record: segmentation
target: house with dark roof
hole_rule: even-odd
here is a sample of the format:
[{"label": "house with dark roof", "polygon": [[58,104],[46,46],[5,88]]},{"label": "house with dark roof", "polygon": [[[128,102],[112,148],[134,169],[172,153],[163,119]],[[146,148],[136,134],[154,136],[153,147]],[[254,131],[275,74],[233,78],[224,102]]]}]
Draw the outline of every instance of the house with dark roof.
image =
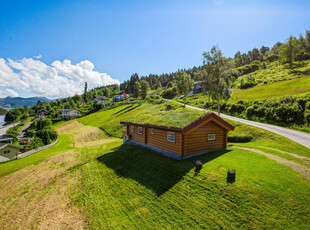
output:
[{"label": "house with dark roof", "polygon": [[126,129],[123,132],[123,140],[125,144],[131,144],[140,146],[151,149],[164,155],[177,159],[184,159],[203,154],[208,152],[225,149],[227,148],[227,136],[228,132],[234,130],[233,126],[218,116],[214,113],[211,113],[197,120],[183,128],[170,127],[154,125],[128,122],[120,122],[121,124],[126,125]]},{"label": "house with dark roof", "polygon": [[203,92],[203,90],[199,84],[201,82],[194,82],[193,87],[193,92],[192,90],[193,94],[197,94]]},{"label": "house with dark roof", "polygon": [[104,96],[97,95],[95,96],[94,97],[93,102],[95,103],[99,102],[100,104],[104,104],[105,105],[109,103],[109,100]]},{"label": "house with dark roof", "polygon": [[50,111],[48,111],[44,109],[41,109],[37,111],[37,113],[36,117],[39,118],[46,118],[49,112]]},{"label": "house with dark roof", "polygon": [[81,112],[75,109],[63,109],[59,111],[59,118],[61,118],[63,120],[69,120],[74,119],[80,117],[81,114],[79,113]]},{"label": "house with dark roof", "polygon": [[19,151],[19,147],[15,145],[6,143],[0,143],[0,162],[4,162],[12,159],[16,159]]}]

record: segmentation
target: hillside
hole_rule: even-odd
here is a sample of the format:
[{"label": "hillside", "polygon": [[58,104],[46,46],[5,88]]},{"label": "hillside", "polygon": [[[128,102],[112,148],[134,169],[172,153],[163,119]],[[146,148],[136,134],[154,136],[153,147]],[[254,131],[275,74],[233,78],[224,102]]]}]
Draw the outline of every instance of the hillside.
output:
[{"label": "hillside", "polygon": [[[143,119],[160,123],[164,116],[167,124],[176,124],[171,118],[181,119],[181,108],[176,108],[166,113],[162,111],[160,105],[142,104],[140,105],[126,105],[98,112],[77,120],[58,124],[56,128],[59,135],[59,141],[55,146],[22,159],[0,164],[0,224],[3,228],[12,229],[23,227],[28,228],[49,228],[58,229],[71,227],[96,229],[103,228],[115,229],[124,228],[192,229],[201,228],[227,228],[232,229],[269,228],[309,228],[310,199],[308,195],[310,183],[302,174],[257,153],[229,147],[227,151],[218,151],[199,157],[204,164],[199,174],[194,171],[195,162],[198,158],[176,161],[138,147],[122,145],[122,140],[114,137],[109,137],[97,127],[107,130],[112,136],[120,136],[122,128],[118,122],[123,119],[123,109],[125,109],[125,119],[138,121],[137,114]],[[307,161],[285,153],[291,152],[304,157],[310,155],[307,149],[287,139],[269,132],[237,123],[232,123],[237,127],[232,134],[253,135],[253,142],[232,145],[236,146],[254,148],[309,167]],[[226,173],[228,169],[237,169],[237,182],[233,184],[226,183]],[[188,119],[178,124],[182,126],[199,116],[194,110],[186,109]],[[151,117],[155,113],[159,115]]]},{"label": "hillside", "polygon": [[286,80],[274,82],[266,84],[260,84],[254,87],[246,89],[241,89],[233,91],[232,98],[228,101],[249,100],[256,100],[273,98],[288,95],[298,95],[310,92],[310,76],[306,77],[289,80]]},{"label": "hillside", "polygon": [[234,84],[234,89],[232,95],[231,101],[244,100],[249,100],[266,99],[270,98],[283,96],[288,95],[296,95],[308,92],[310,91],[310,61],[295,62],[293,67],[291,70],[288,65],[285,65],[279,61],[274,62],[266,62],[260,63],[260,69],[250,73],[238,77]]},{"label": "hillside", "polygon": [[5,98],[0,98],[0,107],[8,109],[19,108],[21,108],[25,106],[31,107],[37,104],[38,100],[42,101],[40,102],[46,101],[48,102],[53,101],[49,99],[44,97],[31,97],[27,98],[17,97],[7,97]]}]

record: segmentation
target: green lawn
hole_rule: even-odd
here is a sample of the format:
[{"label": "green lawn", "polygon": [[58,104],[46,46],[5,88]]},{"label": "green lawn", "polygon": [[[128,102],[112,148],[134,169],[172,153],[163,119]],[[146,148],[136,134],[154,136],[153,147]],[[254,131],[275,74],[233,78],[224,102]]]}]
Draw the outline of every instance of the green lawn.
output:
[{"label": "green lawn", "polygon": [[[252,229],[291,229],[298,228],[305,229],[309,228],[310,199],[309,194],[310,185],[308,181],[296,172],[261,155],[241,150],[230,149],[211,153],[203,156],[181,161],[172,160],[141,148],[130,146],[120,146],[121,143],[114,143],[107,146],[105,150],[96,152],[92,149],[83,155],[84,161],[98,156],[81,167],[83,178],[83,187],[76,199],[77,204],[86,209],[89,222],[91,229],[106,228],[118,229],[122,228],[131,229],[195,229],[199,228]],[[237,173],[236,183],[230,184],[226,182],[226,173],[228,169],[236,169]],[[199,173],[195,173],[194,167],[196,159],[200,159],[204,163],[203,168]]]},{"label": "green lawn", "polygon": [[310,91],[310,77],[303,77],[305,78],[300,78],[296,79],[277,82],[269,84],[265,84],[256,86],[252,88],[242,90],[238,90],[234,91],[232,97],[229,101],[248,100],[253,100],[266,99],[270,98],[283,96],[288,95],[296,95],[306,93]]},{"label": "green lawn", "polygon": [[[46,191],[41,187],[40,199],[45,196],[52,197],[53,186],[72,201],[65,205],[61,203],[64,198],[58,199],[59,207],[70,207],[74,208],[59,216],[60,221],[70,221],[66,217],[76,210],[83,214],[90,229],[203,229],[310,229],[310,182],[299,173],[266,157],[256,153],[232,148],[207,154],[191,159],[179,161],[167,158],[145,149],[132,146],[123,146],[121,139],[115,137],[121,136],[121,127],[118,122],[123,119],[123,106],[116,108],[99,112],[76,120],[87,126],[76,123],[62,123],[57,129],[60,133],[58,143],[53,147],[16,161],[0,164],[0,179],[5,180],[6,176],[23,169],[38,167],[48,170],[66,170],[51,180]],[[181,127],[204,114],[194,110],[178,108],[169,112],[163,111],[164,105],[137,104],[125,106],[125,120],[153,122],[168,125],[177,124]],[[233,122],[236,128],[232,135],[253,135],[253,141],[245,144],[232,144],[236,146],[245,146],[253,148],[271,147],[309,157],[309,151],[304,147],[278,135],[256,128]],[[34,184],[24,184],[19,181],[11,181],[11,186],[21,186],[22,193],[15,194],[3,201],[0,195],[0,202],[3,206],[8,202],[16,202],[37,190],[30,189]],[[97,144],[95,136],[99,136],[91,126],[104,128],[112,137],[106,137],[105,141]],[[237,181],[232,184],[226,182],[227,169],[236,169]],[[60,161],[68,151],[73,151],[75,160],[69,166]],[[199,158],[204,164],[201,172],[195,173],[195,162]],[[35,218],[39,208],[29,209],[25,215]],[[30,227],[37,228],[41,222],[53,216],[48,215],[36,221]],[[76,143],[86,138],[90,139],[78,148]],[[8,217],[0,212],[0,224]],[[20,212],[17,206],[11,205],[10,211]],[[270,154],[280,155],[280,153],[269,149]],[[60,186],[58,182],[65,179],[66,183]],[[15,222],[10,228],[20,228]],[[53,228],[53,222],[49,222],[49,228]],[[32,194],[30,202],[37,197]],[[55,159],[59,153],[63,157]],[[73,183],[74,177],[79,182]]]}]

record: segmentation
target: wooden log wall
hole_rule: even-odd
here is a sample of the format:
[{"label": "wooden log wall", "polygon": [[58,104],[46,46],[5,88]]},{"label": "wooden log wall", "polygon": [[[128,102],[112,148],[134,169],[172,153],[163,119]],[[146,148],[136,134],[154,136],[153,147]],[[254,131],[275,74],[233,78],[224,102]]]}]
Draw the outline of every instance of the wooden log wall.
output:
[{"label": "wooden log wall", "polygon": [[[205,124],[195,129],[194,129],[186,134],[184,134],[184,156],[188,156],[189,155],[203,152],[210,151],[218,149],[222,149],[226,148],[226,130],[214,122],[212,121],[210,122]],[[207,135],[209,134],[216,134],[216,140],[212,141],[207,141]]]},{"label": "wooden log wall", "polygon": [[146,144],[160,148],[177,154],[181,156],[182,149],[181,148],[182,144],[181,142],[181,138],[182,134],[179,132],[175,132],[175,142],[171,142],[167,140],[167,132],[169,131],[164,130],[154,129],[154,134],[151,134],[151,128],[147,128],[147,142]]}]

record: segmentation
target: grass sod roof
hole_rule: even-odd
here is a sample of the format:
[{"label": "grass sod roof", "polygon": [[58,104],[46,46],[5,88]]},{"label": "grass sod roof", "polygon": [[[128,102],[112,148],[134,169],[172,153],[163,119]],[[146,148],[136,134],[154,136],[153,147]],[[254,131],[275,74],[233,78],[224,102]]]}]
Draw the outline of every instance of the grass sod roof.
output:
[{"label": "grass sod roof", "polygon": [[151,124],[138,123],[121,121],[120,123],[123,124],[130,125],[134,125],[149,128],[154,128],[164,130],[179,132],[185,133],[192,129],[193,128],[203,123],[208,120],[212,120],[227,130],[232,131],[230,130],[234,130],[234,127],[224,120],[218,116],[214,113],[211,112],[199,118],[186,126],[182,128],[167,126],[163,126]]}]

